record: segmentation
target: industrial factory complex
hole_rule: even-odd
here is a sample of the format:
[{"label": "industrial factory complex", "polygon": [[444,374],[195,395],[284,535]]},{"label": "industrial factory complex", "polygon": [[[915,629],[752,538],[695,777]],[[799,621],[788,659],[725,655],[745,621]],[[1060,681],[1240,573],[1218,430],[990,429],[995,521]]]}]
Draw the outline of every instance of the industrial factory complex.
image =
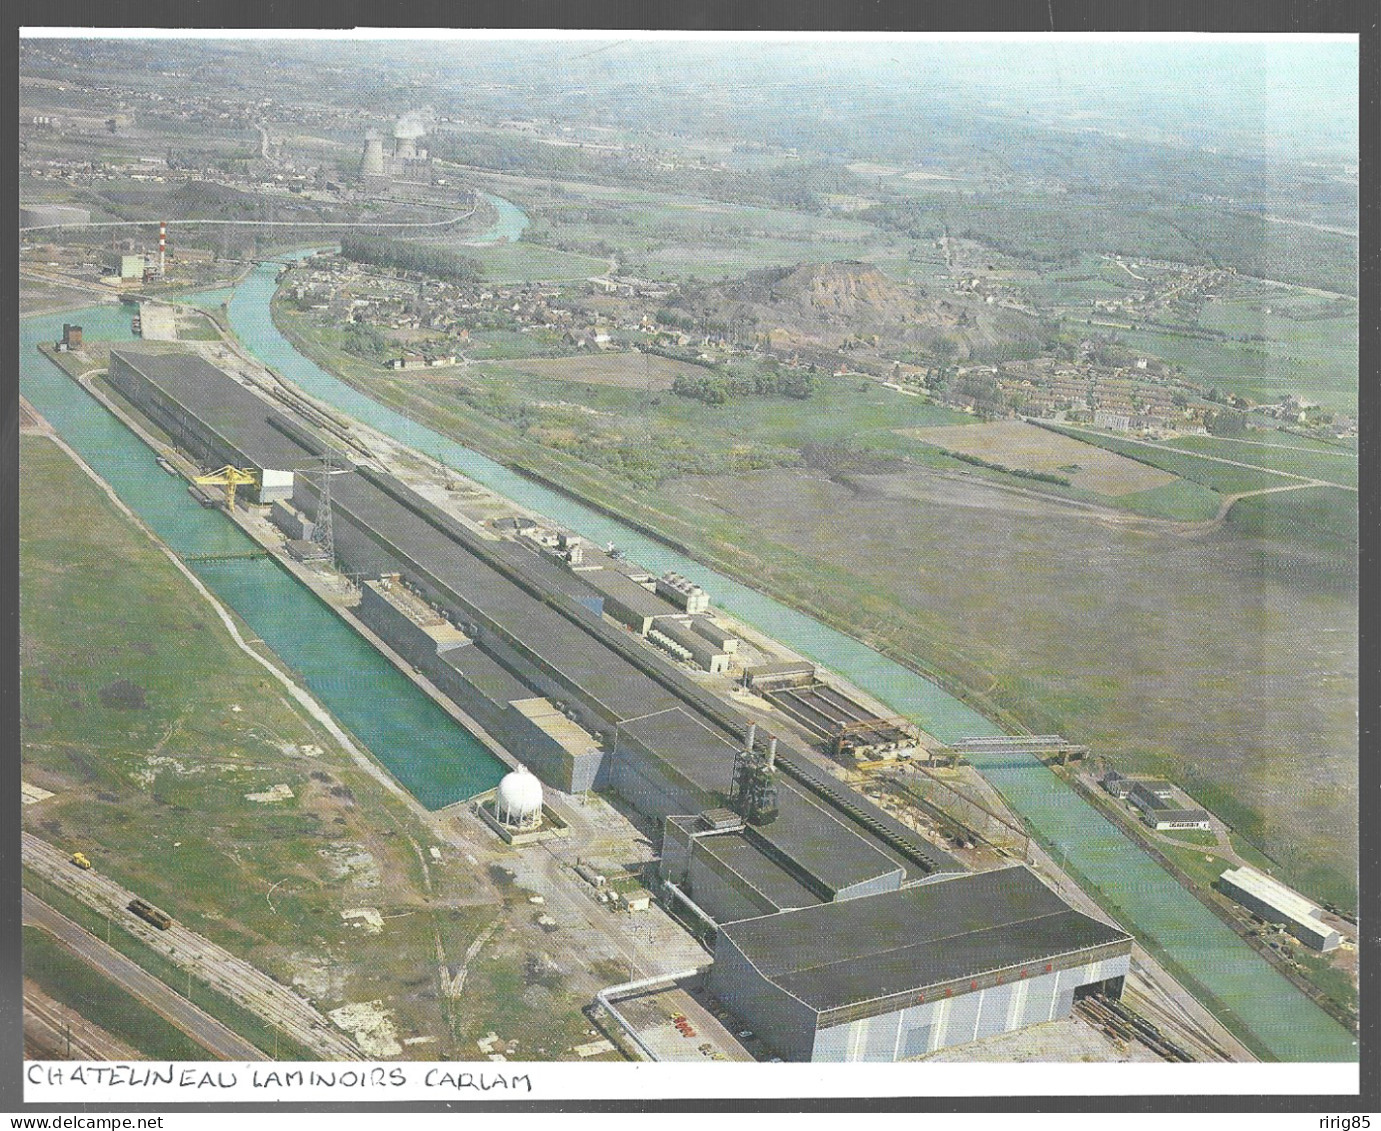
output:
[{"label": "industrial factory complex", "polygon": [[[818,766],[794,731],[773,736],[699,675],[724,673],[739,643],[713,618],[705,591],[679,575],[653,578],[622,558],[565,536],[548,540],[518,521],[498,534],[452,516],[388,473],[350,460],[333,444],[198,355],[123,347],[110,353],[109,382],[203,468],[240,468],[254,477],[240,492],[271,512],[298,557],[325,556],[362,584],[355,615],[545,784],[566,794],[605,790],[660,824],[662,894],[715,937],[708,989],[784,1059],[897,1061],[1070,1013],[1076,999],[1095,993],[1117,998],[1130,963],[1131,937],[1070,907],[1023,866],[976,874]],[[904,721],[880,719],[820,681],[809,663],[751,669],[745,681],[838,756],[887,756],[916,742]],[[366,159],[371,170],[426,158],[371,147]]]}]

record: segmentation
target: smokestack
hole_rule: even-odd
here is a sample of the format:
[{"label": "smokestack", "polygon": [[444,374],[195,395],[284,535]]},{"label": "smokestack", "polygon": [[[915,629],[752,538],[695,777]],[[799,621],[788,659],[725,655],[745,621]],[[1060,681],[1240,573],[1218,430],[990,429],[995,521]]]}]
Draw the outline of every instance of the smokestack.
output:
[{"label": "smokestack", "polygon": [[774,768],[778,741],[776,736],[770,736],[767,760],[767,768],[770,770]]},{"label": "smokestack", "polygon": [[754,748],[757,724],[753,721],[748,729],[745,746],[746,750],[751,752]]},{"label": "smokestack", "polygon": [[159,228],[159,273],[160,277],[165,277],[166,240],[167,234],[167,226],[166,221],[160,221]]}]

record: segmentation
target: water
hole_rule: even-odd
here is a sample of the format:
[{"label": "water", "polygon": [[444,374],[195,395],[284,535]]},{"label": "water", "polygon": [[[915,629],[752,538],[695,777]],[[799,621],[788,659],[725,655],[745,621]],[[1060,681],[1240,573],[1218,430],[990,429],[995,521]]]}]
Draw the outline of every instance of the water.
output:
[{"label": "water", "polygon": [[1088,802],[1033,757],[970,755],[970,759],[1055,851],[1075,868],[1085,884],[1142,938],[1171,955],[1217,1001],[1216,1013],[1229,1013],[1278,1059],[1297,1061],[1356,1060],[1357,1049],[1351,1034],[1304,996],[1301,991],[1258,956],[1239,937]]},{"label": "water", "polygon": [[[232,607],[346,728],[424,805],[435,809],[495,786],[506,769],[478,740],[464,730],[306,587],[273,560],[194,563],[190,567],[227,606]],[[240,552],[254,547],[250,539],[220,511],[203,508],[190,497],[182,480],[159,470],[147,445],[35,349],[38,343],[59,338],[63,320],[80,322],[88,339],[129,340],[129,309],[108,306],[25,320],[20,325],[20,391],[65,439],[166,543],[179,553]]]},{"label": "water", "polygon": [[[982,760],[984,774],[1054,850],[1114,902],[1123,925],[1162,948],[1276,1057],[1283,1060],[1356,1060],[1357,1048],[1352,1035],[1279,974],[1174,879],[1059,778],[1031,757]],[[277,265],[257,268],[238,289],[230,307],[230,323],[244,345],[275,369],[344,412],[442,460],[460,472],[600,543],[614,541],[651,569],[675,569],[705,584],[721,606],[858,684],[944,741],[1002,733],[996,726],[930,682],[845,635],[788,608],[617,522],[515,473],[348,387],[300,355],[272,324],[269,311]]]},{"label": "water", "polygon": [[493,244],[505,242],[517,242],[530,222],[528,216],[516,205],[509,201],[487,193],[480,193],[497,210],[498,216],[496,222],[476,239],[476,244]]}]

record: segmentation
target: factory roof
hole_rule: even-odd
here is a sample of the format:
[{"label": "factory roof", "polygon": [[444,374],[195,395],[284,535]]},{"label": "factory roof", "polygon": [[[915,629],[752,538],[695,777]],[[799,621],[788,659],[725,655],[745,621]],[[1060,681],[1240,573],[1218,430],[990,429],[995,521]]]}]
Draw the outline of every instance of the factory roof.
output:
[{"label": "factory roof", "polygon": [[1070,908],[1025,867],[1014,867],[722,925],[719,934],[733,944],[764,977],[818,1012],[1048,960],[1058,955],[1131,940],[1127,934]]},{"label": "factory roof", "polygon": [[638,616],[652,618],[684,615],[683,611],[616,569],[602,568],[585,572],[580,575],[583,580],[610,600],[618,602]]},{"label": "factory roof", "polygon": [[532,697],[534,691],[503,667],[479,647],[472,643],[446,650],[440,654],[440,660],[458,672],[492,702],[500,705]]},{"label": "factory roof", "polygon": [[893,873],[901,883],[903,866],[887,855],[876,845],[842,822],[837,815],[799,785],[779,772],[777,776],[778,817],[768,824],[757,827],[757,831],[770,846],[800,866],[833,893]]},{"label": "factory roof", "polygon": [[678,705],[619,725],[619,736],[633,738],[655,757],[672,767],[698,789],[709,795],[717,793],[727,795],[731,787],[733,766],[737,747]]},{"label": "factory roof", "polygon": [[513,700],[511,708],[526,718],[565,750],[577,754],[583,753],[598,745],[597,741],[590,733],[559,711],[546,697]]},{"label": "factory roof", "polygon": [[[464,541],[444,529],[445,521],[431,522],[360,475],[341,475],[332,482],[332,503],[338,527],[343,515],[357,517],[393,544],[398,550],[435,577],[547,666],[617,717],[631,717],[678,704],[679,699],[591,638],[583,629],[469,552]],[[413,494],[392,481],[391,488],[406,496]],[[419,498],[425,512],[432,510]]]},{"label": "factory roof", "polygon": [[[464,526],[391,476],[360,470],[331,478],[338,548],[350,522],[366,525],[374,542],[390,547],[391,559],[435,580],[469,608],[464,614],[536,666],[572,689],[572,698],[590,704],[610,719],[640,720],[622,724],[622,733],[638,737],[649,753],[706,796],[703,805],[715,805],[729,790],[735,748],[720,728],[701,721],[707,693],[670,669],[657,679],[621,650],[616,634],[570,600],[571,588],[589,576],[563,575],[563,586],[555,586],[554,569],[514,543],[483,542]],[[173,358],[141,353],[135,363],[169,398],[189,407],[258,466],[299,466],[324,445],[212,365],[188,354]],[[902,870],[875,829],[778,773],[779,817],[760,831],[766,848],[793,862],[834,892]],[[447,650],[444,661],[484,682],[482,690],[496,702],[532,697],[533,691],[487,655],[491,637],[482,634],[480,645]],[[882,828],[890,819],[855,794],[848,805]],[[675,607],[640,589],[648,601],[675,614]],[[733,712],[705,706],[706,718]]]},{"label": "factory roof", "polygon": [[119,357],[222,438],[241,451],[254,466],[288,469],[306,464],[313,454],[283,431],[270,424],[270,419],[282,416],[270,404],[239,384],[198,354],[187,351],[150,350],[124,346],[111,351],[112,358]]},{"label": "factory roof", "polygon": [[696,843],[696,850],[710,855],[723,863],[745,883],[772,903],[776,909],[809,907],[820,904],[822,900],[787,869],[764,853],[752,840],[750,833],[739,831],[700,837]]}]

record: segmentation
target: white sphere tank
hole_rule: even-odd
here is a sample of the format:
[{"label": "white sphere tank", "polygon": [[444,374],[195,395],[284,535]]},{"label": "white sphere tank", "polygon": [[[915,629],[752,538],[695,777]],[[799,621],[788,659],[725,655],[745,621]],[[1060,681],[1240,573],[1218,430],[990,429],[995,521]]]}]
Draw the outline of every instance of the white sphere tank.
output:
[{"label": "white sphere tank", "polygon": [[539,779],[525,768],[520,768],[504,776],[499,784],[494,803],[495,815],[500,822],[509,826],[523,828],[535,826],[541,822],[542,788]]}]

